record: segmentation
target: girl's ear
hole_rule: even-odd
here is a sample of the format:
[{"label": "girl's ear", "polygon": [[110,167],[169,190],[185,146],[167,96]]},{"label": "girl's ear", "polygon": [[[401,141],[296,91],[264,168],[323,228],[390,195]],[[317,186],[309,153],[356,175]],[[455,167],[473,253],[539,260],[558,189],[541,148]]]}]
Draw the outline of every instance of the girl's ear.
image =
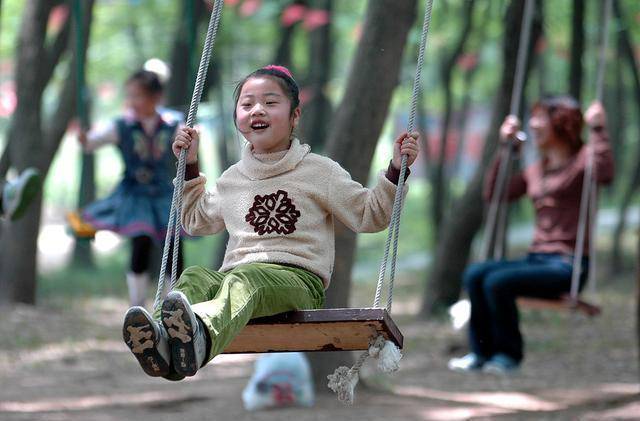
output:
[{"label": "girl's ear", "polygon": [[293,111],[291,117],[290,121],[291,121],[292,128],[296,128],[299,122],[301,114],[301,109],[300,107],[296,107]]}]

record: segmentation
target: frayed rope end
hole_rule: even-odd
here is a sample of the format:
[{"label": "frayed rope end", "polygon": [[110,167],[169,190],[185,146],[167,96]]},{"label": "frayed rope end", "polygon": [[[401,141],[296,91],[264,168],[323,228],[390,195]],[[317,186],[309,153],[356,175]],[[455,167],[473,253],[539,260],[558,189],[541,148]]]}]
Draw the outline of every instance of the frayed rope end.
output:
[{"label": "frayed rope end", "polygon": [[387,373],[396,372],[399,368],[399,363],[403,355],[398,348],[393,342],[386,340],[383,347],[380,351],[378,357],[378,369],[383,372]]},{"label": "frayed rope end", "polygon": [[338,395],[338,399],[342,402],[349,405],[353,404],[354,398],[354,393],[357,382],[358,384],[359,377],[357,373],[345,366],[341,366],[336,369],[333,374],[327,376],[328,381],[329,379],[328,387]]}]

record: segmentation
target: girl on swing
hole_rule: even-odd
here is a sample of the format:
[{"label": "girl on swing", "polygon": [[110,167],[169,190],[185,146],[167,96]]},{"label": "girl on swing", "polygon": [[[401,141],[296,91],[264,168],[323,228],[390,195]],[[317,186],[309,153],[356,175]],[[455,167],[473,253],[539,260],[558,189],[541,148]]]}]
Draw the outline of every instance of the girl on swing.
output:
[{"label": "girl on swing", "polygon": [[152,316],[141,307],[132,307],[126,314],[123,327],[123,338],[147,375],[175,380],[194,375],[198,369],[223,351],[251,318],[266,316],[292,310],[322,308],[324,301],[324,290],[328,287],[334,263],[334,217],[356,232],[376,232],[384,229],[390,221],[402,154],[406,154],[408,166],[414,162],[418,153],[418,135],[403,133],[395,139],[393,157],[386,172],[380,172],[376,187],[369,189],[352,180],[349,174],[334,161],[310,152],[309,146],[301,143],[293,133],[300,119],[299,90],[290,71],[282,66],[269,65],[248,75],[236,86],[234,119],[236,127],[247,141],[240,160],[221,175],[210,192],[205,190],[206,177],[199,172],[197,157],[198,132],[190,128],[179,129],[172,146],[177,157],[183,148],[188,150],[181,226],[191,235],[215,234],[226,228],[230,235],[222,267],[217,271],[201,267],[190,267],[183,272],[175,286]]},{"label": "girl on swing", "polygon": [[[153,245],[162,246],[164,240],[173,191],[172,174],[175,170],[175,159],[172,152],[172,142],[178,123],[166,118],[158,112],[163,92],[163,86],[157,74],[146,70],[141,70],[132,74],[125,83],[127,110],[124,116],[103,127],[80,134],[79,139],[85,151],[92,152],[105,145],[117,145],[125,165],[123,177],[114,192],[106,198],[89,204],[83,211],[80,219],[96,229],[111,230],[131,239],[131,251],[130,268],[126,276],[131,306],[144,306],[150,277],[149,270]],[[80,217],[71,215],[73,229]],[[179,252],[179,271],[182,264],[182,248]]]},{"label": "girl on swing", "polygon": [[[550,96],[542,99],[533,106],[529,126],[541,158],[523,171],[512,176],[507,187],[507,199],[511,201],[526,195],[532,200],[535,211],[535,228],[533,241],[525,258],[509,261],[489,261],[473,264],[463,274],[463,284],[468,293],[471,304],[471,314],[469,326],[469,338],[471,353],[463,357],[449,360],[449,369],[462,372],[481,371],[507,375],[517,369],[523,359],[523,341],[519,328],[518,312],[515,301],[518,296],[545,298],[556,298],[570,291],[584,172],[588,154],[593,150],[596,181],[600,184],[611,183],[614,174],[613,160],[606,128],[606,113],[600,102],[592,103],[583,116],[576,100],[568,96]],[[501,142],[514,142],[518,150],[521,142],[515,139],[521,124],[516,116],[506,116],[500,130]],[[485,182],[484,197],[488,202],[492,196],[499,165],[499,157],[489,169]],[[587,279],[588,256],[584,256],[581,267],[580,289]],[[589,143],[584,146],[581,137],[584,122],[588,127]]]}]

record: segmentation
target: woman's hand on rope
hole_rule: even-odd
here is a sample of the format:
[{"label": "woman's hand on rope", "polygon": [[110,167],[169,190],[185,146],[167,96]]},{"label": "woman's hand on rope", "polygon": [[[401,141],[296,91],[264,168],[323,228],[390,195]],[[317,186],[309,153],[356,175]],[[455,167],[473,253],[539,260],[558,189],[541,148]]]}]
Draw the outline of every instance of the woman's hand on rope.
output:
[{"label": "woman's hand on rope", "polygon": [[602,128],[606,126],[606,113],[604,107],[600,101],[594,101],[588,108],[585,112],[584,117],[585,123],[591,128]]},{"label": "woman's hand on rope", "polygon": [[197,156],[199,140],[199,135],[196,129],[188,127],[180,127],[177,131],[172,147],[173,152],[176,157],[179,158],[182,149],[186,149],[188,151],[186,161],[187,164],[191,164],[197,162]]},{"label": "woman's hand on rope", "polygon": [[515,148],[519,148],[522,142],[524,134],[521,130],[521,125],[520,121],[518,117],[514,115],[508,115],[503,122],[500,128],[500,139],[503,144],[513,144]]},{"label": "woman's hand on rope", "polygon": [[392,164],[398,171],[401,167],[402,155],[407,155],[407,167],[411,166],[416,159],[420,149],[419,142],[419,133],[415,132],[408,134],[407,132],[403,132],[398,136],[394,142],[394,147]]}]

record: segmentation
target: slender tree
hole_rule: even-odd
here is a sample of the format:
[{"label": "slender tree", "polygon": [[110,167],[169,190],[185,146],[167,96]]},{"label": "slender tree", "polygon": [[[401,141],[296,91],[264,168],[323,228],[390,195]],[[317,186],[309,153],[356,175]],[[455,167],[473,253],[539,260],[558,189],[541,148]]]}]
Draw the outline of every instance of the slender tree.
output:
[{"label": "slender tree", "polygon": [[[625,230],[626,222],[626,215],[634,195],[637,191],[640,181],[640,146],[636,146],[636,157],[634,161],[635,165],[631,173],[630,177],[627,181],[623,192],[618,214],[618,222],[614,232],[613,241],[611,265],[611,270],[615,273],[622,271],[622,237]],[[635,56],[635,52],[625,17],[621,3],[617,0],[614,0],[613,5],[614,13],[619,22],[625,23],[618,32],[618,41],[622,57],[626,62],[632,78],[633,86],[632,93],[636,103],[636,109],[640,109],[640,75],[638,71],[639,64]],[[639,124],[640,129],[640,119],[635,119]]]},{"label": "slender tree", "polygon": [[331,117],[332,109],[329,99],[325,93],[325,89],[331,73],[332,55],[331,16],[333,5],[333,0],[312,0],[313,13],[326,13],[327,22],[318,26],[309,32],[309,67],[303,88],[309,100],[304,105],[304,110],[301,121],[300,130],[304,141],[312,146],[312,150],[319,152],[323,149]]},{"label": "slender tree", "polygon": [[[502,75],[493,107],[490,128],[486,137],[484,154],[474,176],[461,197],[452,204],[435,251],[433,261],[423,299],[420,316],[424,318],[444,310],[458,299],[461,288],[461,275],[468,262],[473,237],[482,224],[483,208],[477,204],[482,203],[482,186],[484,173],[496,147],[500,123],[508,113],[514,79],[519,37],[514,35],[520,32],[524,4],[524,0],[512,0],[506,10],[503,44],[503,62]],[[538,14],[533,22],[529,56],[540,32],[541,18]]]},{"label": "slender tree", "polygon": [[582,65],[582,61],[584,50],[584,16],[585,4],[584,0],[573,0],[571,29],[572,29],[570,57],[569,84],[569,93],[579,101],[581,97],[582,81],[583,70]]},{"label": "slender tree", "polygon": [[475,0],[470,0],[464,3],[462,10],[462,28],[459,36],[450,51],[445,52],[440,59],[440,75],[445,96],[444,107],[440,136],[439,152],[437,162],[432,166],[431,183],[433,194],[430,198],[434,237],[433,244],[437,243],[442,226],[444,209],[446,209],[448,185],[445,174],[447,143],[451,123],[453,103],[452,81],[457,61],[464,52],[465,45],[471,32]]},{"label": "slender tree", "polygon": [[[75,112],[75,55],[63,62],[69,74],[61,88],[53,115],[43,115],[42,110],[43,91],[49,83],[64,53],[70,48],[70,26],[68,21],[51,42],[47,42],[47,22],[52,9],[61,2],[45,0],[33,0],[25,4],[16,52],[16,86],[18,102],[11,124],[8,143],[9,163],[19,171],[32,165],[46,175],[68,125]],[[36,242],[40,221],[42,198],[41,193],[21,220],[6,224],[2,234],[0,274],[0,301],[34,304],[36,289]],[[85,29],[90,27],[93,0],[87,0],[83,18]]]},{"label": "slender tree", "polygon": [[[387,114],[392,94],[398,82],[400,65],[409,29],[415,18],[416,0],[372,0],[368,4],[361,38],[351,65],[343,99],[337,109],[326,143],[326,153],[342,165],[356,181],[366,185],[370,171],[372,158]],[[354,258],[356,235],[340,223],[335,224],[335,262],[331,285],[327,292],[326,306],[330,308],[348,307],[351,287],[351,271]],[[322,386],[320,390],[326,391],[326,377],[339,365],[348,364],[352,359],[349,353],[310,354],[313,365],[316,381]]]}]

